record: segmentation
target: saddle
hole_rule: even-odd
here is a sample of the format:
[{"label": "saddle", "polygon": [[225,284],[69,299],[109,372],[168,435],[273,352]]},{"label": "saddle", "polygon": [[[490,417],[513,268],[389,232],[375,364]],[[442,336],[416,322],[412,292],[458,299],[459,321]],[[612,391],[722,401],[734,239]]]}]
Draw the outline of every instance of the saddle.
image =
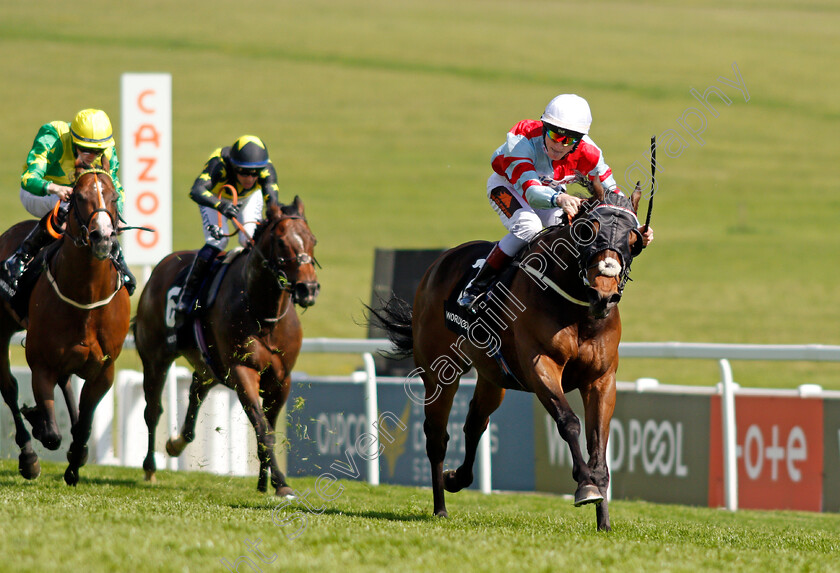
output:
[{"label": "saddle", "polygon": [[27,266],[18,281],[18,287],[16,292],[9,303],[12,309],[17,316],[20,322],[25,322],[28,317],[28,308],[32,293],[39,277],[55,255],[60,246],[60,241],[56,241],[41,250]]},{"label": "saddle", "polygon": [[[508,290],[517,268],[512,264],[501,273],[471,309],[467,309],[458,304],[458,298],[492,249],[492,245],[477,247],[474,252],[475,262],[458,280],[445,300],[443,306],[445,327],[451,331],[470,340],[474,337],[497,337],[503,323],[509,322],[510,318],[522,310],[521,304]],[[505,387],[515,389],[524,388],[507,363],[499,347],[491,355],[499,366],[507,382]]]},{"label": "saddle", "polygon": [[209,355],[204,338],[204,325],[202,318],[214,304],[222,282],[232,264],[242,253],[244,249],[240,247],[222,254],[212,261],[211,266],[204,281],[198,291],[196,299],[189,306],[194,309],[180,327],[176,325],[174,309],[178,302],[189,272],[189,267],[183,268],[176,276],[167,291],[165,311],[165,324],[167,328],[166,342],[171,350],[175,351],[194,347],[198,347],[209,364]]}]

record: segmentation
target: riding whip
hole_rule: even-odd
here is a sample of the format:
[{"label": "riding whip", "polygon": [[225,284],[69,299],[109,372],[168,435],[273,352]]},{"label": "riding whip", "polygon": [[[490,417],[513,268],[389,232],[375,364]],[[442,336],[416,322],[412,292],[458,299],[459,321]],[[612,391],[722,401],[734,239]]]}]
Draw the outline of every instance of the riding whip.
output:
[{"label": "riding whip", "polygon": [[649,203],[649,207],[647,213],[646,220],[643,233],[646,233],[649,227],[653,205],[653,201],[655,192],[655,179],[656,157],[656,138],[654,135],[651,139],[651,189]]}]

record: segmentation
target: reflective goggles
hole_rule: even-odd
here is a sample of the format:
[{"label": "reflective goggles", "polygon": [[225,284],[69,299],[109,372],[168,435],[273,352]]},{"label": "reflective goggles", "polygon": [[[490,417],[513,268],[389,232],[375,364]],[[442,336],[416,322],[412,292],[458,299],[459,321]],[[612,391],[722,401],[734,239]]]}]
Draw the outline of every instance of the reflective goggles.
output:
[{"label": "reflective goggles", "polygon": [[262,170],[260,169],[237,169],[236,172],[237,174],[248,177],[258,177]]},{"label": "reflective goggles", "polygon": [[546,136],[553,141],[565,146],[575,146],[582,138],[578,135],[571,135],[560,131],[556,131],[550,128],[546,128],[545,131]]}]

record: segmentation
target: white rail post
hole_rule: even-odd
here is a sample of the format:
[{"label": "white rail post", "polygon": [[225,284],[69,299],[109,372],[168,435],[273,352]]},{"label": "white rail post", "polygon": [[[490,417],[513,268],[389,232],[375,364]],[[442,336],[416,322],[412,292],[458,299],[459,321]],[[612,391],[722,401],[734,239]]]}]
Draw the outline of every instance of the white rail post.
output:
[{"label": "white rail post", "polygon": [[481,492],[489,495],[492,491],[492,471],[491,456],[492,452],[491,435],[492,425],[488,419],[487,428],[480,438],[479,449],[480,483]]},{"label": "white rail post", "polygon": [[726,509],[733,512],[738,510],[738,471],[736,450],[737,442],[737,429],[735,411],[735,398],[734,394],[735,386],[732,375],[731,367],[727,359],[721,359],[719,362],[722,379],[722,408],[724,464],[724,484]]},{"label": "white rail post", "polygon": [[368,476],[368,482],[372,485],[379,485],[380,481],[379,464],[379,450],[380,444],[378,436],[378,429],[377,425],[378,417],[378,403],[376,373],[374,360],[371,352],[364,352],[363,357],[366,372],[365,391],[366,416],[370,433],[375,437],[371,444],[367,462]]}]

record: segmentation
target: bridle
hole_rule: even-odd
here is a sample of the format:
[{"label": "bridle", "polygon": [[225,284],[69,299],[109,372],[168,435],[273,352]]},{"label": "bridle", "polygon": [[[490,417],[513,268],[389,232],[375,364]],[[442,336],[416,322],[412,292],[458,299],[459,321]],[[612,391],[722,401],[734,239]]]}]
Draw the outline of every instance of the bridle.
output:
[{"label": "bridle", "polygon": [[[599,253],[609,250],[616,252],[620,258],[621,270],[617,273],[617,287],[619,295],[623,293],[623,289],[630,278],[630,268],[633,258],[641,252],[642,246],[642,236],[638,229],[639,223],[635,213],[630,209],[626,207],[609,203],[603,203],[591,209],[587,217],[588,221],[597,221],[599,225],[598,231],[591,241],[585,244],[577,243],[583,252],[579,260],[580,269],[579,274],[584,285],[589,286],[590,282],[588,278],[589,272],[594,268],[598,267],[601,261],[590,264]],[[633,247],[630,246],[629,235],[632,231],[637,236]]]},{"label": "bridle", "polygon": [[77,177],[76,182],[76,187],[82,176],[86,174],[94,174],[99,203],[98,207],[91,212],[86,221],[80,216],[77,201],[77,194],[74,187],[74,191],[70,199],[68,208],[73,214],[79,228],[79,235],[75,236],[71,233],[69,224],[65,228],[64,235],[68,237],[78,247],[90,246],[90,227],[92,219],[99,213],[105,213],[111,221],[115,234],[118,227],[118,222],[116,216],[106,208],[104,201],[103,190],[98,175],[102,174],[111,178],[110,174],[103,170],[94,168],[80,172]]},{"label": "bridle", "polygon": [[[285,257],[275,256],[275,249],[274,240],[270,241],[271,245],[269,256],[265,254],[255,240],[251,239],[253,252],[261,259],[260,263],[274,278],[281,292],[287,291],[292,293],[293,302],[298,303],[298,292],[296,288],[297,284],[306,284],[301,281],[289,281],[286,269],[293,264],[298,268],[307,264],[313,264],[318,268],[322,268],[315,257],[307,253],[300,253],[292,257]],[[306,220],[301,215],[284,215],[276,221],[264,223],[271,226],[279,224],[286,220]],[[261,233],[270,233],[270,229],[266,227]]]}]

